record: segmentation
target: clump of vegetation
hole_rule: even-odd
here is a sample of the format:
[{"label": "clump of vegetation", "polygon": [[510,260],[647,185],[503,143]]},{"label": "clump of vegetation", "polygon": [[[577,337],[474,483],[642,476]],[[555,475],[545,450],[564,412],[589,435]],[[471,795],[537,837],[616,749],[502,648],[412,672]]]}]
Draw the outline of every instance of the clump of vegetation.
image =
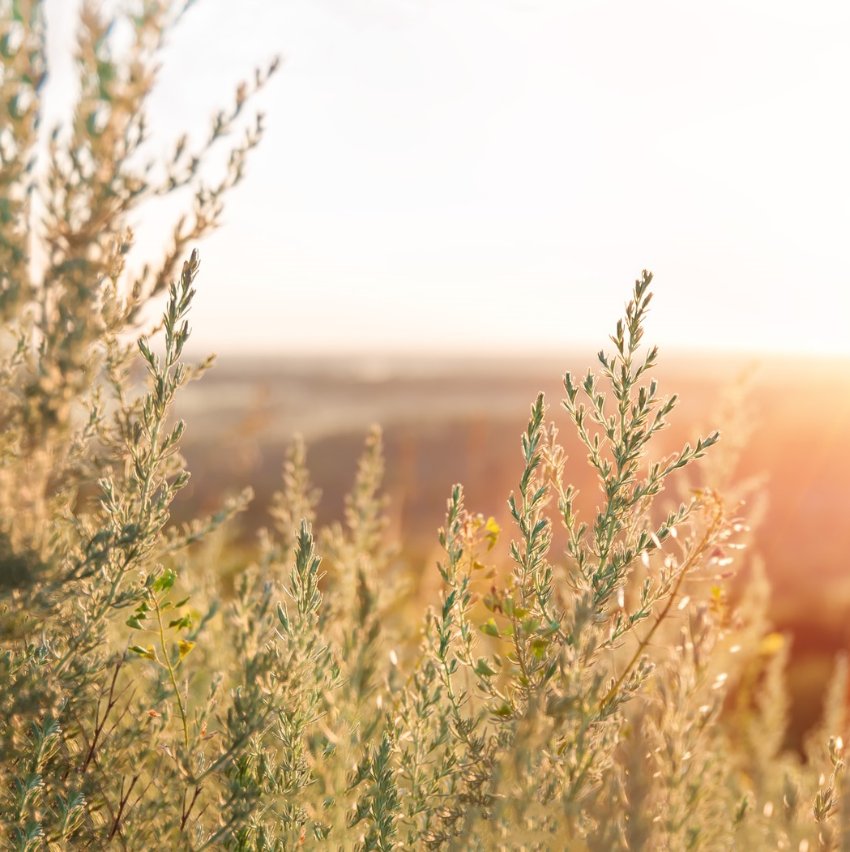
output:
[{"label": "clump of vegetation", "polygon": [[[676,407],[651,377],[658,351],[641,349],[652,276],[643,272],[596,372],[564,378],[563,417],[577,432],[599,481],[599,505],[593,517],[580,517],[566,459],[542,395],[534,402],[522,440],[510,533],[467,507],[461,485],[453,488],[441,537],[440,598],[412,626],[397,617],[384,503],[380,432],[370,434],[342,523],[318,531],[304,445],[294,443],[257,557],[226,587],[204,542],[251,498],[247,493],[214,515],[179,529],[169,522],[170,505],[189,478],[179,451],[184,426],[170,416],[176,393],[206,367],[182,360],[199,259],[188,248],[218,224],[223,196],[237,183],[262,127],[258,117],[232,149],[226,174],[213,185],[204,179],[204,155],[234,133],[251,93],[268,78],[264,70],[218,115],[200,148],[181,138],[167,163],[147,162],[145,107],[166,35],[181,15],[163,0],[135,4],[121,61],[112,50],[112,23],[90,2],[83,3],[77,53],[80,88],[71,123],[42,140],[39,127],[45,60],[43,11],[38,0],[0,0],[1,107],[0,190],[0,419],[0,835],[4,848],[249,849],[331,848],[584,849],[840,849],[850,841],[844,774],[846,663],[838,664],[821,727],[812,734],[804,757],[783,750],[785,642],[765,622],[765,584],[756,570],[739,604],[732,605],[723,578],[740,564],[748,530],[731,481],[736,441],[715,447],[717,432],[663,459],[653,456],[654,439]],[[132,273],[130,214],[149,198],[187,191],[193,200],[161,262]],[[165,293],[163,321],[145,331],[144,307]]]}]

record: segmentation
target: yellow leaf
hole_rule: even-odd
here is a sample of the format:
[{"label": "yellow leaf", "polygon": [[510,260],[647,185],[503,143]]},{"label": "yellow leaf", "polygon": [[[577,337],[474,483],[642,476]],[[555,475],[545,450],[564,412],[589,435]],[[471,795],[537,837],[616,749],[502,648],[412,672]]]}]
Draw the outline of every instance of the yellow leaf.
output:
[{"label": "yellow leaf", "polygon": [[181,660],[186,656],[192,651],[195,646],[194,642],[185,639],[179,641],[178,646],[178,651]]},{"label": "yellow leaf", "polygon": [[148,659],[156,660],[156,656],[155,649],[150,645],[145,647],[137,645],[134,645],[129,648],[131,652]]},{"label": "yellow leaf", "polygon": [[497,542],[501,529],[499,525],[491,515],[487,520],[485,526],[485,537],[487,541],[488,550],[491,550]]},{"label": "yellow leaf", "polygon": [[782,633],[773,632],[763,637],[759,645],[759,653],[766,656],[771,656],[781,651],[785,644],[785,638]]}]

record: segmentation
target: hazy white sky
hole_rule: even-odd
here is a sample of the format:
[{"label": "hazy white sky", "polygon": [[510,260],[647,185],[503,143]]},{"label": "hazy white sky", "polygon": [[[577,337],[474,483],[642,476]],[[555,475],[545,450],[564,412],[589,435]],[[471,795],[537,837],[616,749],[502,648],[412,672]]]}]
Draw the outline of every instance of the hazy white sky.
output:
[{"label": "hazy white sky", "polygon": [[[656,300],[650,334],[663,346],[850,352],[850,3],[735,0],[709,3],[620,0],[200,0],[171,42],[151,118],[166,142],[185,128],[200,128],[216,104],[229,102],[234,84],[258,62],[280,52],[285,64],[262,99],[269,132],[228,208],[225,227],[201,247],[203,266],[193,323],[197,345],[213,350],[519,350],[603,344],[640,269],[656,272]],[[55,39],[71,19],[68,0],[50,0]],[[149,222],[140,226],[145,245],[153,245],[160,232]]]}]

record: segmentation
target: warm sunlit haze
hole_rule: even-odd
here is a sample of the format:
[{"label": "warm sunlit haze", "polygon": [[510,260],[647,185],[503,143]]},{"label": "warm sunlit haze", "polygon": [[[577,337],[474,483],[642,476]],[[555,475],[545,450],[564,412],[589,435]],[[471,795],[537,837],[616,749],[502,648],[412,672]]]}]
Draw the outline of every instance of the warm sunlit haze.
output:
[{"label": "warm sunlit haze", "polygon": [[[719,402],[749,373],[749,421],[755,430],[740,473],[766,479],[766,516],[755,545],[767,559],[777,626],[795,632],[795,694],[811,696],[832,651],[849,641],[839,616],[850,594],[844,567],[848,538],[837,530],[846,490],[839,446],[847,427],[850,342],[850,112],[841,108],[850,74],[850,7],[841,2],[591,3],[562,0],[200,0],[172,35],[150,111],[156,151],[185,129],[200,140],[211,114],[262,60],[280,54],[284,67],[258,97],[268,132],[226,208],[222,229],[204,240],[190,345],[195,354],[220,353],[220,368],[186,393],[178,409],[190,422],[187,450],[194,473],[185,508],[210,507],[231,487],[250,481],[259,493],[245,528],[261,523],[286,442],[298,431],[310,441],[327,519],[337,516],[362,433],[377,420],[387,431],[389,484],[409,550],[422,541],[421,569],[433,561],[434,534],[448,487],[460,476],[479,505],[506,523],[503,495],[515,477],[513,448],[531,392],[543,387],[557,412],[563,369],[585,370],[610,334],[634,279],[645,266],[656,275],[647,333],[662,349],[661,387],[681,394],[678,435],[719,424]],[[54,70],[47,111],[59,117],[72,92],[68,55],[76,2],[48,0]],[[163,205],[139,216],[137,260],[157,254],[179,205]],[[568,475],[586,475],[578,454]],[[434,459],[452,460],[444,472]]]},{"label": "warm sunlit haze", "polygon": [[[850,6],[842,2],[594,3],[551,0],[202,0],[171,39],[150,121],[162,149],[185,127],[204,128],[209,114],[260,59],[280,53],[285,67],[262,96],[269,131],[225,217],[226,227],[202,244],[203,270],[193,319],[195,348],[223,352],[455,352],[552,350],[604,340],[635,276],[646,266],[657,275],[651,334],[663,347],[765,352],[850,354],[850,252],[850,112],[843,107],[850,73]],[[67,102],[68,77],[58,54],[71,35],[75,1],[50,0],[51,45],[60,63],[54,71],[53,109]],[[168,210],[139,224],[143,255],[163,239]]]},{"label": "warm sunlit haze", "polygon": [[[177,410],[190,421],[186,450],[194,473],[183,511],[212,507],[229,489],[251,481],[259,496],[243,523],[248,535],[263,521],[286,443],[299,431],[312,443],[328,521],[338,515],[361,435],[376,420],[387,430],[389,487],[412,562],[429,566],[446,491],[460,476],[479,505],[506,523],[504,498],[516,474],[514,445],[532,392],[542,387],[557,411],[563,369],[584,370],[607,339],[635,278],[645,266],[656,274],[647,334],[662,349],[661,385],[682,395],[677,438],[718,424],[724,396],[742,392],[752,436],[740,473],[767,479],[765,519],[756,542],[774,584],[773,615],[796,636],[794,676],[822,684],[830,653],[850,641],[840,615],[850,597],[845,565],[849,541],[841,525],[847,493],[843,445],[850,395],[850,112],[842,107],[850,74],[850,6],[840,2],[597,3],[545,0],[200,0],[171,36],[150,108],[153,152],[163,152],[184,129],[200,141],[210,116],[259,62],[280,54],[283,69],[258,96],[268,132],[226,208],[222,228],[203,240],[190,350],[223,355],[220,369],[185,393]],[[70,49],[79,2],[46,0],[52,73],[44,123],[63,119],[75,91]],[[157,256],[180,206],[179,200],[139,211],[133,263]],[[814,718],[816,690],[807,681],[796,688]],[[808,618],[829,597],[827,612]],[[576,461],[569,476],[588,474]]]},{"label": "warm sunlit haze", "polygon": [[645,0],[0,0],[0,848],[164,850],[646,850],[838,852],[850,850],[850,452],[850,4],[845,0]]}]

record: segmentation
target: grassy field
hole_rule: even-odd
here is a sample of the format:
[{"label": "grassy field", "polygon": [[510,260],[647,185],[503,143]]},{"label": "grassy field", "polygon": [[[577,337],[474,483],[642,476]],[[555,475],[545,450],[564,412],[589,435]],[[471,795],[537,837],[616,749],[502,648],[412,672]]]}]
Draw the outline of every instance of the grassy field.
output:
[{"label": "grassy field", "polygon": [[[242,540],[247,543],[257,528],[268,523],[267,504],[279,481],[284,449],[294,433],[301,432],[308,441],[310,470],[323,495],[318,514],[325,523],[340,518],[366,430],[375,421],[384,427],[388,487],[395,539],[405,545],[398,557],[417,584],[435,580],[436,536],[446,495],[455,481],[464,482],[470,507],[507,523],[505,496],[514,485],[520,465],[519,438],[533,393],[542,389],[554,411],[564,396],[559,377],[566,367],[580,374],[588,363],[586,355],[572,354],[565,358],[462,359],[366,357],[352,358],[223,358],[203,380],[187,387],[177,411],[191,423],[184,445],[193,480],[178,502],[178,516],[214,508],[222,495],[251,483],[257,497],[241,521]],[[796,360],[708,355],[669,357],[658,375],[664,389],[676,388],[681,401],[670,429],[658,438],[669,449],[722,422],[733,401],[744,400],[733,434],[751,428],[736,477],[757,483],[751,508],[762,519],[754,528],[754,551],[764,562],[773,590],[771,612],[775,627],[793,637],[789,679],[793,702],[792,742],[815,720],[835,653],[850,646],[850,577],[847,572],[850,533],[845,514],[850,501],[850,460],[843,447],[850,430],[850,364],[826,359]],[[562,438],[570,455],[566,475],[583,493],[583,506],[592,508],[597,497],[591,471],[563,416]]]},{"label": "grassy field", "polygon": [[[199,140],[193,127],[164,150],[150,133],[148,106],[169,37],[191,3],[81,4],[73,61],[78,88],[48,142],[42,100],[49,58],[46,5],[36,0],[0,0],[0,376],[0,847],[29,852],[52,849],[296,850],[681,850],[778,849],[833,852],[850,848],[846,745],[850,740],[848,633],[850,362],[676,355],[653,346],[652,273],[643,269],[590,370],[595,350],[535,358],[227,358],[211,373],[189,348],[202,239],[223,223],[223,210],[266,126],[256,96],[281,64],[275,58],[245,79]],[[159,255],[137,268],[134,233],[162,202],[186,203]],[[686,332],[724,290],[703,287],[676,322]],[[535,332],[545,303],[531,298],[512,320]],[[271,320],[272,299],[244,306]],[[280,335],[299,317],[294,310],[280,317]]]}]

